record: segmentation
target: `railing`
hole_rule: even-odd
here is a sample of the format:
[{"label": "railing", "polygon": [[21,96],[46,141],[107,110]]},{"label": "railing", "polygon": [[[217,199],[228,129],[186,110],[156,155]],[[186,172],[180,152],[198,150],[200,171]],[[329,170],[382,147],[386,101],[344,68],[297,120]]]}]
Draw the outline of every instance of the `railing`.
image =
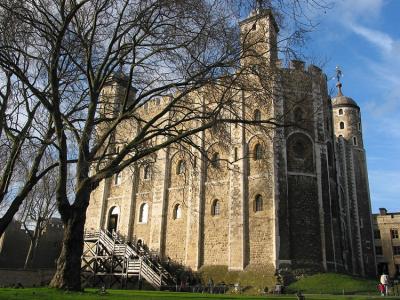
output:
[{"label": "railing", "polygon": [[152,255],[143,248],[138,249],[135,245],[127,244],[124,239],[114,232],[110,233],[101,229],[100,231],[88,231],[84,233],[85,241],[90,242],[99,241],[106,250],[112,255],[118,257],[123,257],[125,261],[125,272],[121,269],[121,276],[124,272],[127,275],[137,275],[143,278],[156,288],[159,288],[163,285],[168,285],[169,283],[176,282],[169,272],[162,267],[157,261],[153,261]]}]

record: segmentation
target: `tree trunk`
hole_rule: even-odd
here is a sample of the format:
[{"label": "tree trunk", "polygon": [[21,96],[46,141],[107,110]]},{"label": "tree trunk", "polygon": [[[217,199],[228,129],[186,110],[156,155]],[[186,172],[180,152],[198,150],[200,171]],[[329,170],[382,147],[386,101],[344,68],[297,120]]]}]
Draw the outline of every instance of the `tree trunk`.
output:
[{"label": "tree trunk", "polygon": [[[56,272],[50,284],[50,287],[74,291],[81,291],[81,278],[80,274],[81,264],[81,257],[83,253],[83,242],[84,227],[86,216],[86,208],[79,207],[77,208],[71,208],[68,218],[63,218],[64,226],[62,248],[60,255],[57,261],[57,267]],[[89,197],[90,193],[86,196]]]},{"label": "tree trunk", "polygon": [[34,234],[30,241],[30,245],[26,257],[24,268],[25,269],[32,267],[36,252],[39,243],[40,235],[40,231],[39,227],[42,225],[38,222],[35,229]]}]

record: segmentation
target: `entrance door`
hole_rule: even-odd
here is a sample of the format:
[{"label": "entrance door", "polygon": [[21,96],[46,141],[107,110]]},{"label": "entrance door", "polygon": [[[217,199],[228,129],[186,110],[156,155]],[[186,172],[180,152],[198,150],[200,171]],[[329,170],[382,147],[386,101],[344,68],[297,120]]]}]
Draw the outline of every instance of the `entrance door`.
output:
[{"label": "entrance door", "polygon": [[107,228],[109,232],[116,232],[117,230],[118,221],[119,213],[119,208],[115,206],[111,208],[109,213],[108,224]]}]

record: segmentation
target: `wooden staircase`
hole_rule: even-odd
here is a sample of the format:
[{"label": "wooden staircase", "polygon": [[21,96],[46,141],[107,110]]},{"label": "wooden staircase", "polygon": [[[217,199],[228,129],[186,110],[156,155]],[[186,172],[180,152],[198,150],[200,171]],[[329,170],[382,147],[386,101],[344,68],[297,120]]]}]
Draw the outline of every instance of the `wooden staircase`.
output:
[{"label": "wooden staircase", "polygon": [[82,265],[81,270],[82,276],[85,281],[99,281],[105,284],[105,279],[109,278],[111,286],[116,283],[120,283],[122,287],[126,287],[129,280],[132,279],[145,280],[156,289],[160,289],[164,286],[174,285],[176,281],[174,277],[147,251],[143,248],[138,249],[136,245],[125,242],[118,234],[109,232],[102,230],[97,231],[86,231],[84,235],[84,252],[82,256]]}]

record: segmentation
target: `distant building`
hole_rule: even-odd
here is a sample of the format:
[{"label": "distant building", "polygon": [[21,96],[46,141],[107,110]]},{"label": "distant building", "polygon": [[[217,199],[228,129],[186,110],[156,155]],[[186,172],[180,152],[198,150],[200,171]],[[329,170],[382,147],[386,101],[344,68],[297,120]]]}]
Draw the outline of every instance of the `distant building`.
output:
[{"label": "distant building", "polygon": [[[0,268],[23,268],[28,250],[30,245],[30,241],[28,233],[22,228],[22,224],[20,222],[13,220],[6,230],[0,240]],[[52,218],[49,222],[48,226],[46,227],[40,240],[32,266],[34,268],[55,268],[55,262],[59,255],[61,250],[61,246],[63,227],[61,220],[57,218]]]},{"label": "distant building", "polygon": [[375,249],[378,272],[380,275],[384,272],[389,274],[391,278],[400,277],[400,240],[399,236],[400,226],[400,212],[388,213],[385,208],[380,208],[380,214],[373,214],[373,220],[375,244]]}]

